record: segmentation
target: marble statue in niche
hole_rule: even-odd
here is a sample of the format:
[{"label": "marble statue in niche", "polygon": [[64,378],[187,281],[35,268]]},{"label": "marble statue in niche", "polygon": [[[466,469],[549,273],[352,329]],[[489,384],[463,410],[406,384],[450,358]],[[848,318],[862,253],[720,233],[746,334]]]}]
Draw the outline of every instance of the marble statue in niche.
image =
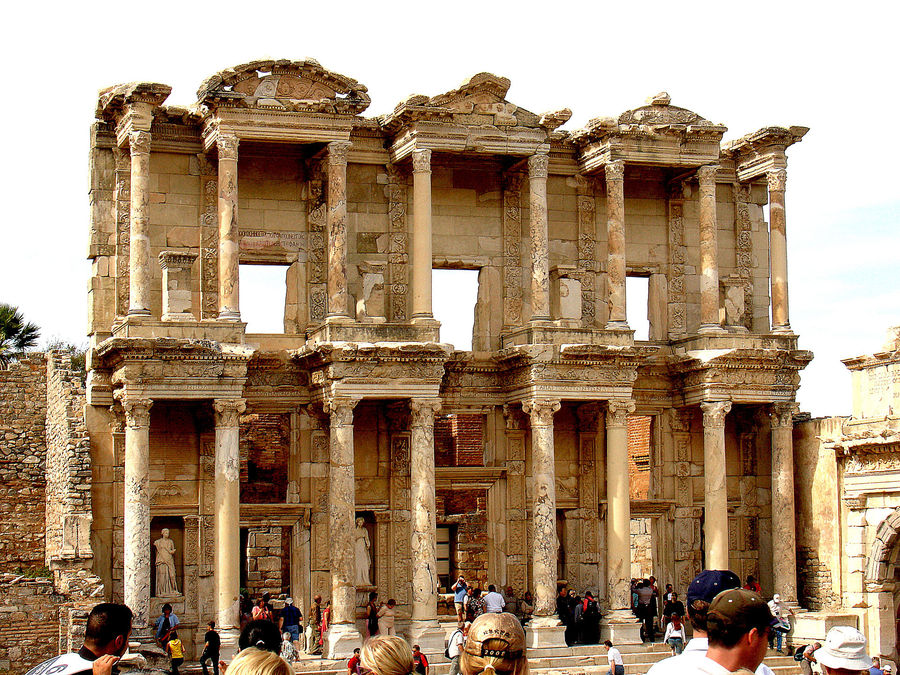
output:
[{"label": "marble statue in niche", "polygon": [[175,562],[174,556],[176,548],[174,542],[170,537],[170,532],[168,528],[164,528],[161,533],[161,537],[154,542],[156,553],[155,569],[156,575],[156,597],[180,595],[177,586]]},{"label": "marble statue in niche", "polygon": [[356,586],[372,586],[371,571],[372,564],[371,551],[371,543],[368,532],[365,526],[365,520],[361,517],[357,517],[355,522],[356,526],[354,538],[354,547],[356,566]]}]

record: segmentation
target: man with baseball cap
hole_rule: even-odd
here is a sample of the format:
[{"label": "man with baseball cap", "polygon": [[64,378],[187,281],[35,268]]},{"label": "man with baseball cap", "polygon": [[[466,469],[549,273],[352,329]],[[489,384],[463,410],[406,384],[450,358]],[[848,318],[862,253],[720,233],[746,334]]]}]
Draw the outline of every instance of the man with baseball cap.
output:
[{"label": "man with baseball cap", "polygon": [[[682,654],[662,660],[651,667],[647,675],[676,675],[687,672],[696,672],[691,670],[705,659],[709,644],[707,630],[708,611],[714,598],[723,591],[740,588],[741,584],[739,577],[729,570],[702,570],[687,588],[687,607],[688,617],[693,629],[693,636],[686,646]],[[774,675],[773,670],[761,663],[756,668],[756,675]]]},{"label": "man with baseball cap", "polygon": [[854,628],[846,626],[836,626],[827,633],[824,645],[815,651],[814,657],[822,669],[823,675],[857,675],[861,671],[869,669],[872,665],[872,661],[867,652],[866,639],[861,632]]}]

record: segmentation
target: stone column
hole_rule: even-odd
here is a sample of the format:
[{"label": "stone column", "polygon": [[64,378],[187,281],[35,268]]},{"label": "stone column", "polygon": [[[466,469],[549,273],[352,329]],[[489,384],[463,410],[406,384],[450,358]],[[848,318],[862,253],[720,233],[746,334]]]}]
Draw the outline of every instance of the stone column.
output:
[{"label": "stone column", "polygon": [[239,625],[240,555],[240,531],[239,527],[240,485],[239,430],[240,415],[247,408],[244,399],[215,399],[213,405],[215,416],[215,493],[214,520],[216,540],[214,573],[215,577],[217,624],[222,640],[222,652],[231,655],[235,654]]},{"label": "stone column", "polygon": [[[330,413],[330,427],[329,450],[330,461],[328,502],[329,506],[329,533],[331,542],[354,542],[355,490],[353,416],[358,399],[344,398],[333,398],[326,403],[326,412]],[[362,638],[355,625],[356,596],[355,581],[355,553],[352,545],[330,545],[330,567],[332,584],[331,601],[331,624],[325,637],[326,658],[335,659],[350,657],[355,647],[361,646]]]},{"label": "stone column", "polygon": [[233,135],[222,135],[217,138],[218,158],[218,211],[219,245],[218,249],[219,263],[218,272],[219,294],[219,320],[240,321],[239,292],[239,240],[238,217],[238,138]]},{"label": "stone column", "polygon": [[431,149],[419,149],[412,152],[413,174],[413,215],[412,258],[413,262],[412,279],[412,319],[420,318],[433,319],[432,298],[432,213],[431,176]]},{"label": "stone column", "polygon": [[625,232],[624,169],[624,161],[618,160],[606,165],[605,172],[607,191],[607,244],[608,248],[607,265],[607,290],[609,313],[606,329],[628,329],[626,310],[626,277]]},{"label": "stone column", "polygon": [[149,443],[150,411],[153,401],[149,399],[122,397],[121,402],[126,416],[124,472],[124,548],[123,552],[124,580],[124,602],[133,610],[135,627],[145,627],[149,625],[150,599],[150,551],[151,547],[150,526],[149,463]]},{"label": "stone column", "polygon": [[546,321],[550,319],[549,260],[547,183],[549,159],[547,154],[533,154],[528,161],[530,192],[531,281],[531,321]]},{"label": "stone column", "polygon": [[725,419],[731,408],[731,401],[701,402],[703,414],[704,446],[704,469],[705,503],[704,516],[706,569],[729,569],[727,494],[726,487]]},{"label": "stone column", "polygon": [[150,235],[149,209],[150,157],[151,133],[143,131],[134,131],[129,134],[129,140],[131,159],[129,271],[129,315],[149,316],[151,304],[150,297],[151,278]]},{"label": "stone column", "polygon": [[793,415],[799,407],[794,402],[773,404],[770,416],[771,426],[772,469],[772,544],[774,592],[779,593],[786,602],[797,602],[795,507],[793,455]]},{"label": "stone column", "polygon": [[718,167],[714,165],[700,167],[697,172],[699,183],[700,260],[701,264],[700,286],[701,290],[701,322],[699,333],[713,333],[724,332],[719,322],[719,290],[716,201],[716,175]]},{"label": "stone column", "polygon": [[327,167],[327,210],[328,260],[327,289],[327,317],[349,317],[349,301],[347,281],[347,233],[346,229],[347,211],[346,185],[347,155],[352,143],[348,141],[336,141],[328,144]]},{"label": "stone column", "polygon": [[434,415],[442,407],[439,399],[412,399],[410,403],[411,419],[410,477],[412,512],[412,547],[413,583],[412,621],[409,635],[411,643],[419,644],[423,652],[442,653],[444,646],[444,634],[437,621],[437,589],[435,485],[434,434]]},{"label": "stone column", "polygon": [[769,193],[770,221],[770,272],[772,315],[772,332],[792,332],[789,320],[787,267],[785,199],[786,179],[786,170],[781,169],[768,172],[767,177]]},{"label": "stone column", "polygon": [[528,638],[530,647],[559,646],[564,645],[564,630],[556,614],[555,601],[557,586],[558,541],[556,529],[555,464],[553,414],[561,408],[559,400],[531,399],[522,403],[523,410],[530,418],[532,454],[533,502],[532,509],[533,529],[532,573],[535,601],[533,618]]}]

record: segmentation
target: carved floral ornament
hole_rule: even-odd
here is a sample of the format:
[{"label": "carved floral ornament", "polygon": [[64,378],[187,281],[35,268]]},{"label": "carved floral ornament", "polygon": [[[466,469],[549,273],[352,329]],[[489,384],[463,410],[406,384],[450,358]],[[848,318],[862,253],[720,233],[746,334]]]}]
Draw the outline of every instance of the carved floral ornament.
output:
[{"label": "carved floral ornament", "polygon": [[785,191],[787,174],[786,170],[781,169],[767,172],[766,176],[767,180],[768,188],[770,192],[781,191]]},{"label": "carved floral ornament", "polygon": [[607,163],[605,167],[605,175],[607,181],[620,181],[624,180],[625,163],[621,159]]},{"label": "carved floral ornament", "polygon": [[772,428],[778,428],[793,427],[793,416],[799,409],[799,404],[792,402],[780,403],[773,404],[770,414],[770,420]]},{"label": "carved floral ornament", "polygon": [[328,144],[328,157],[327,161],[330,166],[346,166],[348,154],[351,147],[352,143],[348,141],[335,141]]},{"label": "carved floral ornament", "polygon": [[560,409],[561,405],[560,400],[544,399],[529,399],[522,402],[522,408],[525,413],[529,415],[532,427],[543,426],[552,426],[553,414]]},{"label": "carved floral ornament", "polygon": [[125,414],[127,426],[134,429],[139,428],[145,428],[149,427],[150,421],[150,410],[153,404],[153,400],[146,398],[137,398],[121,396],[120,401]]},{"label": "carved floral ornament", "polygon": [[547,154],[540,153],[532,155],[528,160],[529,178],[547,178],[548,174],[549,158]]},{"label": "carved floral ornament", "polygon": [[222,134],[217,137],[217,146],[220,160],[224,159],[237,160],[239,140],[235,135],[229,134]]},{"label": "carved floral ornament", "polygon": [[213,407],[215,412],[216,426],[222,428],[234,428],[239,427],[240,420],[240,416],[246,409],[246,403],[245,399],[216,399],[213,403]]},{"label": "carved floral ornament", "polygon": [[713,401],[711,402],[702,402],[700,406],[703,412],[703,426],[706,428],[712,427],[719,428],[724,427],[726,415],[730,412],[732,405],[730,401]]},{"label": "carved floral ornament", "polygon": [[151,146],[151,133],[144,131],[134,131],[129,134],[129,145],[131,155],[140,154],[149,154]]},{"label": "carved floral ornament", "polygon": [[636,405],[634,401],[623,399],[612,399],[607,402],[606,419],[606,424],[607,428],[614,427],[623,427],[627,425],[627,417],[635,411]]},{"label": "carved floral ornament", "polygon": [[410,400],[411,425],[416,427],[433,426],[435,414],[441,410],[442,404],[441,399],[419,399],[415,398]]},{"label": "carved floral ornament", "polygon": [[413,173],[431,173],[431,157],[432,151],[429,149],[417,149],[412,152],[412,157]]},{"label": "carved floral ornament", "polygon": [[705,165],[698,168],[697,173],[698,180],[701,188],[709,189],[714,187],[718,169],[718,165]]},{"label": "carved floral ornament", "polygon": [[359,403],[360,399],[347,397],[333,397],[325,401],[323,408],[330,416],[331,426],[352,426],[353,422],[353,415],[355,406]]}]

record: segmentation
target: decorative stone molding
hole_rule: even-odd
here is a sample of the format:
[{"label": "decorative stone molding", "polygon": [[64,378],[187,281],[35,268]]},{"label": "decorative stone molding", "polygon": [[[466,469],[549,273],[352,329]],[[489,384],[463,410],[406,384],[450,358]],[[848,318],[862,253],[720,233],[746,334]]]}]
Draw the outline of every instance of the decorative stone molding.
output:
[{"label": "decorative stone molding", "polygon": [[865,509],[867,506],[867,495],[858,495],[856,496],[847,496],[843,498],[843,502],[848,509],[852,511],[859,511]]},{"label": "decorative stone molding", "polygon": [[138,154],[149,154],[151,145],[151,133],[144,131],[134,131],[129,134],[129,143],[130,153],[132,156]]},{"label": "decorative stone molding", "polygon": [[609,400],[607,403],[606,418],[606,429],[627,426],[627,417],[635,411],[636,406],[634,401],[630,400]]},{"label": "decorative stone molding", "polygon": [[122,396],[119,399],[125,413],[126,423],[127,426],[134,429],[148,427],[150,423],[150,409],[154,402],[150,399],[138,398],[134,398]]},{"label": "decorative stone molding", "polygon": [[561,404],[559,400],[539,399],[530,399],[522,402],[522,409],[529,416],[532,427],[543,427],[552,426],[553,420],[553,414],[560,410]]},{"label": "decorative stone molding", "polygon": [[396,164],[387,164],[388,188],[388,210],[390,237],[388,260],[389,291],[388,295],[389,303],[388,315],[391,321],[402,322],[407,320],[407,312],[409,277],[409,255],[408,251],[409,241],[406,218],[407,206],[407,189],[406,178]]},{"label": "decorative stone molding", "polygon": [[327,400],[324,405],[325,412],[330,415],[331,426],[352,426],[354,410],[355,406],[359,403],[360,399],[354,398],[334,397]]},{"label": "decorative stone molding", "polygon": [[703,424],[704,428],[724,428],[725,420],[726,416],[731,409],[732,405],[730,401],[716,401],[712,402],[704,402],[700,404],[703,414]]},{"label": "decorative stone molding", "polygon": [[414,427],[433,426],[435,414],[441,410],[442,404],[441,399],[421,399],[415,398],[410,400],[409,408],[410,406],[411,417],[410,426]]},{"label": "decorative stone molding", "polygon": [[417,149],[412,152],[412,161],[413,173],[431,173],[431,159],[432,151],[429,149]]},{"label": "decorative stone molding", "polygon": [[219,239],[217,210],[218,206],[218,164],[211,161],[205,153],[198,153],[197,160],[203,194],[203,200],[199,219],[200,223],[200,291],[201,295],[200,306],[200,319],[215,319],[218,314],[218,243]]},{"label": "decorative stone molding", "polygon": [[770,415],[771,426],[773,429],[781,427],[793,427],[793,417],[799,409],[799,405],[793,401],[786,403],[776,403],[772,405]]},{"label": "decorative stone molding", "polygon": [[327,144],[327,161],[330,166],[341,165],[346,166],[348,159],[348,155],[349,151],[352,146],[352,143],[348,141],[335,141]]},{"label": "decorative stone molding", "polygon": [[230,134],[220,134],[217,138],[216,143],[219,156],[219,160],[238,160],[238,152],[239,140],[236,135]]},{"label": "decorative stone molding", "polygon": [[547,154],[534,154],[528,158],[528,170],[530,178],[542,178],[546,179],[548,177],[549,157]]},{"label": "decorative stone molding", "polygon": [[246,409],[246,399],[217,399],[213,401],[213,406],[215,414],[215,422],[217,428],[239,428],[240,422],[240,416]]},{"label": "decorative stone molding", "polygon": [[786,183],[787,173],[785,169],[770,170],[766,174],[767,184],[769,191],[786,191]]},{"label": "decorative stone molding", "polygon": [[697,177],[702,190],[704,188],[709,188],[714,185],[719,167],[718,165],[705,165],[697,168]]},{"label": "decorative stone molding", "polygon": [[326,298],[327,294],[326,281],[327,276],[326,255],[326,242],[327,206],[320,162],[314,162],[308,168],[307,173],[309,177],[307,184],[307,224],[309,232],[308,247],[308,266],[307,270],[309,295],[309,322],[315,324],[324,321],[326,313]]},{"label": "decorative stone molding", "polygon": [[605,166],[605,176],[607,181],[620,181],[624,180],[625,161],[617,160],[607,163]]},{"label": "decorative stone molding", "polygon": [[596,229],[596,209],[593,181],[578,173],[575,178],[576,182],[577,202],[578,237],[578,255],[577,266],[581,281],[582,309],[582,326],[591,328],[596,320],[595,303],[596,249],[595,241]]},{"label": "decorative stone molding", "polygon": [[517,172],[504,175],[503,201],[504,203],[503,218],[503,324],[506,332],[522,324],[522,298],[523,294],[522,281],[521,250],[522,233],[521,228],[521,188],[523,180],[523,174]]}]

